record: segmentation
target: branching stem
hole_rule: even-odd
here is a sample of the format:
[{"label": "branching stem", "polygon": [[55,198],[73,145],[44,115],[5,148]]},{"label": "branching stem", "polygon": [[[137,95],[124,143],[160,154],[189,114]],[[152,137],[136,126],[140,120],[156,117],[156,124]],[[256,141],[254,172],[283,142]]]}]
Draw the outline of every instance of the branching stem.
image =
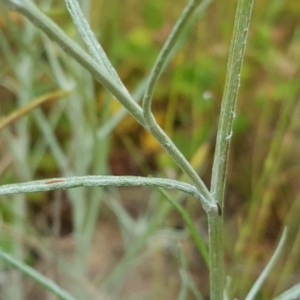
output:
[{"label": "branching stem", "polygon": [[[36,7],[34,3],[30,1],[5,0],[7,4],[10,8],[19,12],[25,16],[38,27],[54,41],[58,43],[62,49],[70,55],[85,68],[106,88],[113,94],[141,125],[147,129],[156,139],[165,150],[192,181],[201,196],[205,199],[202,203],[204,209],[208,212],[212,210],[217,213],[217,206],[215,201],[207,188],[196,172],[174,144],[161,128],[156,124],[152,127],[147,126],[143,112],[141,108],[122,87],[118,81],[112,76],[107,76],[107,68],[101,68],[101,66],[84,51],[54,23]],[[196,3],[199,1],[192,1],[192,3]]]}]

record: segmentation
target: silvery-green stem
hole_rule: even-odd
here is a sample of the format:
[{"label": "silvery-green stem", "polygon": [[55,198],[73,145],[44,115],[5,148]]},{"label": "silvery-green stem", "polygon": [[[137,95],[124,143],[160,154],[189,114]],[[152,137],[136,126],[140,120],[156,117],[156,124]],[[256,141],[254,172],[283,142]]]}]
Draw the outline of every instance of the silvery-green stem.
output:
[{"label": "silvery-green stem", "polygon": [[199,4],[200,0],[191,0],[188,4],[184,9],[181,15],[178,19],[159,54],[151,71],[146,90],[143,100],[143,112],[147,126],[152,127],[157,126],[156,122],[152,114],[151,106],[154,89],[159,78],[161,74],[165,64],[169,56],[182,32]]},{"label": "silvery-green stem", "polygon": [[[164,45],[151,71],[143,101],[143,113],[146,125],[146,127],[149,131],[162,145],[168,154],[172,157],[176,157],[176,161],[179,166],[184,166],[184,171],[189,177],[197,188],[205,197],[207,199],[213,203],[216,203],[203,182],[198,175],[185,158],[176,148],[171,140],[159,126],[153,116],[151,109],[151,105],[154,88],[161,74],[165,64],[169,56],[186,25],[197,8],[200,2],[199,0],[191,0],[184,9]],[[217,212],[216,205],[214,211]]]},{"label": "silvery-green stem", "polygon": [[223,198],[226,175],[226,168],[230,143],[233,133],[232,129],[235,116],[235,111],[238,92],[240,85],[241,73],[241,69],[243,61],[247,38],[248,28],[249,28],[253,4],[254,0],[239,0],[236,13],[233,35],[229,51],[229,57],[227,67],[227,72],[225,82],[225,87],[222,102],[217,137],[212,174],[211,187],[211,192],[218,201],[223,210]]},{"label": "silvery-green stem", "polygon": [[129,95],[128,91],[123,84],[117,73],[110,62],[101,46],[98,42],[87,21],[85,18],[77,0],[65,0],[67,8],[71,15],[74,23],[76,26],[80,34],[88,48],[91,54],[94,59],[99,65],[102,70],[106,72],[106,76],[109,76],[117,84],[118,84],[123,91]]},{"label": "silvery-green stem", "polygon": [[[162,187],[168,189],[177,189],[193,196],[203,204],[203,197],[198,195],[199,194],[195,187],[189,184],[170,179],[133,176],[108,176],[97,175],[93,176],[80,176],[45,179],[21,183],[4,185],[0,185],[0,195],[4,195],[20,193],[40,192],[44,192],[61,189],[67,189],[79,187],[93,187],[116,186],[149,186]],[[213,209],[212,203],[204,202],[208,210]]]},{"label": "silvery-green stem", "polygon": [[[202,196],[205,202],[203,207],[207,213],[212,211],[213,213],[217,213],[218,209],[215,201],[211,194],[203,182],[199,177],[195,170],[194,170],[186,159],[174,144],[170,138],[166,134],[157,124],[156,126],[148,128],[149,132],[159,141],[161,145],[169,155],[173,158],[176,162],[192,181],[196,188]],[[209,203],[211,204],[209,206],[205,205]]]},{"label": "silvery-green stem", "polygon": [[[254,0],[239,0],[234,23],[233,35],[229,52],[229,58],[228,62],[224,93],[222,103],[218,130],[216,148],[214,158],[211,186],[211,193],[218,202],[222,213],[224,204],[223,201],[224,190],[226,175],[226,167],[228,156],[230,143],[232,135],[232,130],[235,113],[236,102],[240,83],[241,72],[247,37],[248,30],[250,22],[253,4]],[[224,276],[223,257],[223,239],[222,235],[223,229],[223,221],[222,216],[218,216],[209,213],[209,234],[210,264],[210,296],[212,300],[219,300],[223,299]]]}]

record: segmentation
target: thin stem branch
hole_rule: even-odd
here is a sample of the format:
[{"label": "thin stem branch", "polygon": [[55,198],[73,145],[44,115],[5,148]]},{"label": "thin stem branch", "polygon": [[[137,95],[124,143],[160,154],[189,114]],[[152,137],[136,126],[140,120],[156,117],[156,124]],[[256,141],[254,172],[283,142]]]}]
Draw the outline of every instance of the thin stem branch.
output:
[{"label": "thin stem branch", "polygon": [[116,81],[116,82],[124,91],[124,92],[128,94],[127,90],[123,84],[117,73],[108,59],[103,49],[97,40],[82,12],[79,4],[77,0],[65,0],[67,8],[81,36],[88,48],[92,56],[99,65],[102,70],[106,70],[108,76],[111,76],[112,79]]},{"label": "thin stem branch", "polygon": [[44,192],[62,189],[67,189],[81,187],[94,187],[117,186],[154,186],[169,189],[176,189],[191,195],[200,201],[205,206],[211,206],[213,205],[207,202],[203,203],[204,199],[201,195],[199,198],[199,194],[195,187],[189,184],[170,179],[160,178],[152,178],[133,176],[105,176],[97,175],[95,176],[77,176],[71,177],[46,179],[22,183],[3,185],[0,186],[0,195],[5,195],[19,193]]},{"label": "thin stem branch", "polygon": [[[195,186],[201,194],[212,203],[215,204],[214,200],[204,183],[189,163],[177,148],[172,141],[158,125],[151,111],[152,98],[155,86],[170,55],[178,39],[191,19],[191,17],[197,8],[200,1],[198,0],[191,0],[184,9],[182,13],[165,43],[151,71],[143,101],[142,108],[143,106],[143,115],[146,123],[146,127],[149,131],[160,143],[169,155],[174,158],[176,162],[192,181]],[[218,207],[215,205],[213,210],[216,212]],[[204,1],[205,6],[208,4]]]},{"label": "thin stem branch", "polygon": [[173,28],[156,60],[154,65],[151,71],[146,91],[143,100],[143,105],[142,103],[144,118],[148,127],[156,126],[156,122],[152,114],[151,106],[154,89],[159,78],[171,52],[180,36],[188,23],[191,19],[191,17],[197,8],[200,1],[198,0],[191,0],[184,9],[181,15],[178,19]]},{"label": "thin stem branch", "polygon": [[150,133],[154,136],[165,150],[175,161],[178,165],[185,173],[191,180],[198,191],[202,196],[205,203],[210,205],[203,205],[203,207],[207,213],[212,211],[217,214],[218,208],[216,202],[207,188],[204,183],[190,164],[183,155],[174,144],[173,142],[160,127],[157,125],[153,127],[148,128]]}]

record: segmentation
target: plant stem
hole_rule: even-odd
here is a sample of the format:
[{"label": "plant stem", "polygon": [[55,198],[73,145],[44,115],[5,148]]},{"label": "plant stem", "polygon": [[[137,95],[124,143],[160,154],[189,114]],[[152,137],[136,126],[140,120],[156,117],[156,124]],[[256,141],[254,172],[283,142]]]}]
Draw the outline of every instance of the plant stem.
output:
[{"label": "plant stem", "polygon": [[222,217],[215,213],[208,213],[209,239],[209,266],[210,271],[209,275],[210,279],[210,300],[222,300],[223,298],[224,283],[223,276],[224,271],[223,262],[223,230]]},{"label": "plant stem", "polygon": [[[215,201],[203,182],[198,175],[178,149],[175,146],[172,141],[159,126],[153,116],[151,109],[151,105],[153,93],[156,84],[168,59],[169,56],[182,32],[193,14],[197,8],[200,2],[199,0],[191,0],[184,9],[182,13],[165,43],[151,71],[145,94],[143,100],[143,114],[148,131],[159,141],[168,154],[172,157],[176,157],[176,162],[189,177],[195,186],[204,197],[213,203],[215,203]],[[216,205],[214,210],[216,213]],[[207,212],[209,211],[204,208]]]},{"label": "plant stem", "polygon": [[103,49],[97,40],[89,25],[89,24],[85,18],[83,13],[77,0],[65,0],[67,8],[81,36],[88,48],[94,60],[98,63],[102,70],[106,71],[106,75],[111,77],[120,87],[124,92],[128,94],[127,90],[123,84],[117,73],[108,59]]},{"label": "plant stem", "polygon": [[151,127],[154,126],[158,126],[152,114],[151,106],[154,89],[158,80],[167,61],[169,56],[182,32],[193,14],[197,8],[200,1],[198,0],[191,0],[184,9],[181,15],[176,23],[173,28],[156,60],[154,65],[151,71],[146,91],[143,100],[143,112],[147,126]]},{"label": "plant stem", "polygon": [[254,0],[239,0],[236,13],[232,39],[229,53],[229,57],[227,67],[227,71],[220,115],[214,160],[212,173],[211,188],[211,192],[218,201],[220,205],[221,209],[223,209],[223,198],[226,175],[226,169],[230,143],[232,135],[232,129],[235,116],[235,111],[238,92],[240,85],[241,70],[245,49],[253,4]]},{"label": "plant stem", "polygon": [[204,210],[208,213],[212,211],[216,214],[218,210],[216,202],[207,188],[196,172],[191,166],[190,164],[183,155],[174,144],[172,141],[160,127],[157,125],[148,129],[151,134],[158,140],[161,145],[165,150],[175,161],[178,165],[185,173],[191,180],[201,196],[203,197],[203,206]]},{"label": "plant stem", "polygon": [[225,84],[225,88],[223,96],[219,123],[215,153],[212,173],[211,188],[211,193],[218,202],[221,212],[221,217],[209,212],[209,233],[210,269],[210,299],[215,300],[223,299],[224,272],[223,259],[223,222],[222,213],[224,205],[223,199],[226,176],[226,169],[230,143],[232,135],[232,130],[235,114],[235,110],[238,92],[240,85],[241,70],[246,44],[248,30],[250,22],[253,4],[254,0],[239,0],[236,12],[232,39],[229,54]]},{"label": "plant stem", "polygon": [[167,135],[165,133],[157,124],[153,127],[149,128],[146,123],[144,117],[141,107],[132,99],[128,93],[124,93],[124,89],[121,88],[119,83],[109,76],[107,76],[107,71],[99,68],[99,65],[54,23],[36,7],[34,3],[30,1],[19,2],[18,0],[5,0],[6,3],[10,8],[19,12],[25,16],[38,27],[54,41],[58,43],[62,49],[75,59],[80,64],[85,68],[106,88],[112,93],[142,126],[148,130],[156,139],[165,150],[192,181],[203,199],[202,203],[203,207],[206,212],[212,211],[217,212],[217,206],[214,199],[205,185],[196,172]]},{"label": "plant stem", "polygon": [[208,206],[208,209],[214,209],[213,205],[209,203],[203,203],[203,198],[198,192],[195,187],[189,184],[170,179],[133,176],[108,176],[97,175],[93,176],[78,176],[46,179],[14,184],[0,185],[0,195],[4,195],[20,193],[43,192],[61,189],[67,189],[79,187],[91,187],[120,186],[151,186],[162,187],[168,189],[177,189],[193,196],[205,206]]}]

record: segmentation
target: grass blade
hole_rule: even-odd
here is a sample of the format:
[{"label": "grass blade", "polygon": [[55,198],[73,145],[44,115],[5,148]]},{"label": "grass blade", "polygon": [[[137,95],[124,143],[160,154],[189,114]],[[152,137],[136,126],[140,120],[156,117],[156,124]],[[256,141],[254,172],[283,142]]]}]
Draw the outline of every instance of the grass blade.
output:
[{"label": "grass blade", "polygon": [[11,265],[17,269],[22,273],[26,275],[38,283],[46,289],[56,295],[59,299],[66,300],[74,300],[77,298],[75,298],[68,293],[68,292],[64,290],[55,283],[44,276],[40,273],[35,270],[24,263],[16,260],[10,255],[4,252],[0,249],[0,256],[3,260]]},{"label": "grass blade", "polygon": [[282,236],[276,249],[269,262],[261,274],[256,281],[246,297],[245,300],[250,300],[255,299],[255,297],[264,282],[269,274],[280,254],[282,250],[286,240],[287,236],[287,228],[285,228],[283,232]]},{"label": "grass blade", "polygon": [[300,284],[296,284],[298,285],[295,285],[291,288],[275,298],[274,300],[290,300],[299,299],[300,295]]}]

